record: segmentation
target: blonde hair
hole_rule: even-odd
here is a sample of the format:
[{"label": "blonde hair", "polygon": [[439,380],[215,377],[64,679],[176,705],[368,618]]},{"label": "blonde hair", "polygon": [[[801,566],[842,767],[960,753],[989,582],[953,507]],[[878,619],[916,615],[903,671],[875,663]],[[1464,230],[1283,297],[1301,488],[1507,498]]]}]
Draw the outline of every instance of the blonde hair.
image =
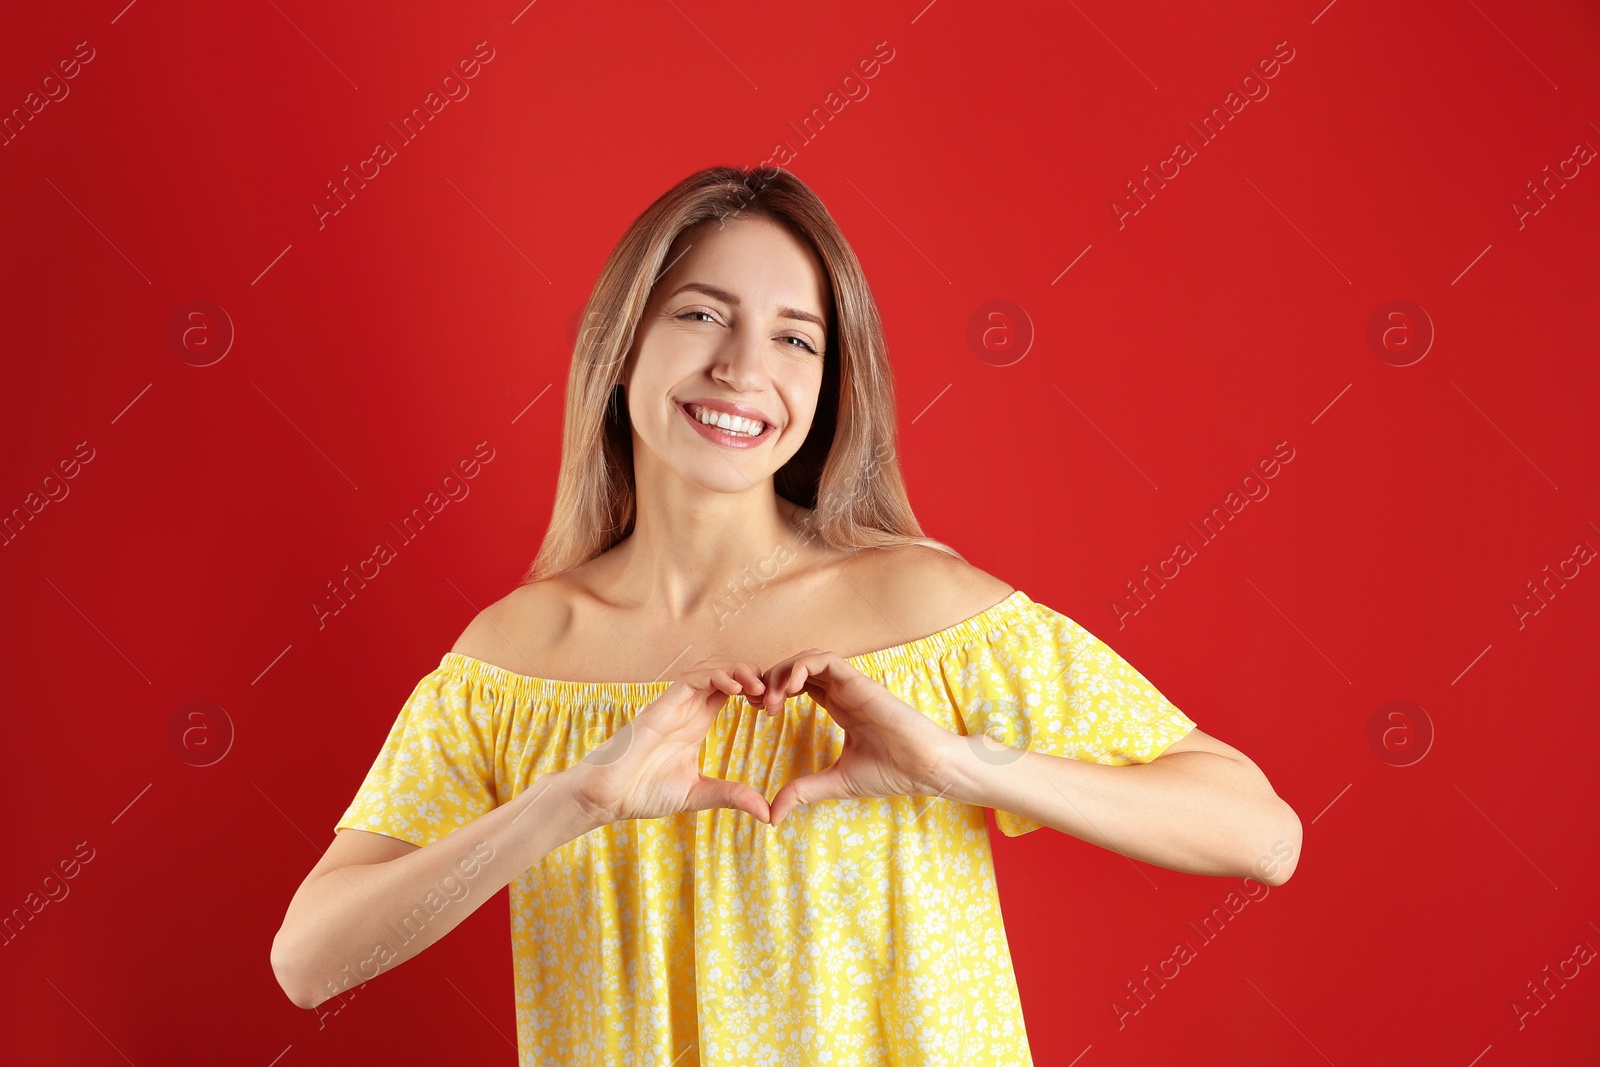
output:
[{"label": "blonde hair", "polygon": [[961,558],[952,547],[924,536],[909,504],[894,447],[896,424],[893,384],[880,317],[859,261],[820,199],[800,179],[779,167],[758,170],[720,166],[703,169],[679,181],[633,221],[611,252],[585,306],[567,380],[561,461],[551,521],[523,584],[552,577],[602,554],[632,533],[635,515],[631,426],[622,394],[622,373],[641,316],[678,235],[695,224],[742,215],[777,222],[816,252],[826,269],[834,308],[826,339],[824,372],[815,417],[803,445],[773,476],[776,493],[811,510],[805,534],[839,550],[919,543]]}]

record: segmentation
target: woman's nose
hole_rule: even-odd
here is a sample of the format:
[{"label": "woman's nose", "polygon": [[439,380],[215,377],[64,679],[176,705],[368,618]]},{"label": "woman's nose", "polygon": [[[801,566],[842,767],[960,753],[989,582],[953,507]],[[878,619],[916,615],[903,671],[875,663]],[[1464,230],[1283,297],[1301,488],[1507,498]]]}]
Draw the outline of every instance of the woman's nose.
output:
[{"label": "woman's nose", "polygon": [[712,367],[713,376],[739,391],[748,392],[755,391],[764,380],[766,354],[761,350],[761,339],[746,331],[734,330],[717,350]]}]

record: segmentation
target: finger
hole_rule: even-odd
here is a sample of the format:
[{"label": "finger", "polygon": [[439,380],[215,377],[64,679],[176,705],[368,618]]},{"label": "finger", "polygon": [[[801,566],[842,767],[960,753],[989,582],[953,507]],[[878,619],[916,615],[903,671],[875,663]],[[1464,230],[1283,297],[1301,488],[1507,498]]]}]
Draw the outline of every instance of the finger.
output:
[{"label": "finger", "polygon": [[842,726],[858,721],[852,701],[845,700],[842,688],[865,676],[842,656],[829,652],[820,654],[806,663],[807,674],[796,689],[808,696]]},{"label": "finger", "polygon": [[781,697],[785,700],[804,691],[805,683],[811,672],[814,662],[811,654],[803,654],[802,658],[798,658],[791,662],[786,673],[777,687]]},{"label": "finger", "polygon": [[753,696],[759,696],[767,689],[759,673],[751,663],[737,663],[732,666],[732,675],[742,683],[745,692]]},{"label": "finger", "polygon": [[782,704],[783,694],[777,687],[778,672],[783,664],[779,664],[767,669],[762,675],[764,688],[761,698],[761,707],[770,714],[776,706]]},{"label": "finger", "polygon": [[798,695],[804,691],[806,679],[810,676],[811,664],[807,661],[802,661],[794,665],[784,687],[786,696]]},{"label": "finger", "polygon": [[837,762],[825,770],[801,776],[786,783],[774,797],[771,803],[771,825],[779,826],[789,813],[797,807],[828,799],[844,799],[847,795],[841,788],[842,782]]},{"label": "finger", "polygon": [[687,688],[681,702],[696,724],[703,722],[708,726],[725,705],[729,694],[738,692],[739,685],[719,668],[692,671],[680,677],[679,681]]},{"label": "finger", "polygon": [[794,664],[820,651],[816,649],[807,649],[783,660],[768,669],[762,676],[766,686],[766,692],[763,699],[763,705],[770,709],[780,706],[790,694],[785,689],[784,681],[791,672]]},{"label": "finger", "polygon": [[789,674],[782,687],[785,698],[802,694],[809,696],[827,711],[829,690],[832,683],[840,679],[840,665],[847,669],[851,669],[840,656],[830,651],[813,650],[791,665]]},{"label": "finger", "polygon": [[736,695],[743,690],[742,683],[732,677],[726,669],[716,668],[709,672],[709,683],[722,692],[732,695]]},{"label": "finger", "polygon": [[770,823],[771,811],[765,797],[758,791],[746,784],[707,776],[702,774],[689,796],[691,810],[697,811],[711,808],[724,807],[746,812],[761,822]]}]

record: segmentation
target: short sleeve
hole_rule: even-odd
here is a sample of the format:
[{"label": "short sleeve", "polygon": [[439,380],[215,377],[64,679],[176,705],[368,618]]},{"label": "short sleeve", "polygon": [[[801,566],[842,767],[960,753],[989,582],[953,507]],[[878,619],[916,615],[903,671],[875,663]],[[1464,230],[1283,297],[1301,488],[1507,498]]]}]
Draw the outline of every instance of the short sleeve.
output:
[{"label": "short sleeve", "polygon": [[441,666],[418,682],[392,726],[383,745],[355,797],[335,827],[375,832],[425,847],[497,806],[495,766],[496,705],[468,675]]},{"label": "short sleeve", "polygon": [[[1149,763],[1196,725],[1125,659],[1077,622],[1036,601],[1026,600],[999,628],[981,636],[946,668],[947,680],[961,722],[969,735],[983,733],[1006,746],[1107,765]],[[1016,836],[1041,827],[1034,820],[996,809],[996,822],[1006,836]]]}]

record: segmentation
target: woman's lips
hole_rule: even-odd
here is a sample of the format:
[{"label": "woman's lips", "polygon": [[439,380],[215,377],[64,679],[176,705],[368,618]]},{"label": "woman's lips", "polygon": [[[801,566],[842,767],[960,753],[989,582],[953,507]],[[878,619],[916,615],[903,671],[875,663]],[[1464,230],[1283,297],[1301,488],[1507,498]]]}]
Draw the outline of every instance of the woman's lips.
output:
[{"label": "woman's lips", "polygon": [[693,415],[685,405],[679,403],[677,407],[691,426],[712,443],[728,448],[745,449],[754,447],[762,443],[772,435],[774,428],[769,424],[765,425],[761,433],[752,437],[736,436],[728,433],[714,426],[703,423]]}]

